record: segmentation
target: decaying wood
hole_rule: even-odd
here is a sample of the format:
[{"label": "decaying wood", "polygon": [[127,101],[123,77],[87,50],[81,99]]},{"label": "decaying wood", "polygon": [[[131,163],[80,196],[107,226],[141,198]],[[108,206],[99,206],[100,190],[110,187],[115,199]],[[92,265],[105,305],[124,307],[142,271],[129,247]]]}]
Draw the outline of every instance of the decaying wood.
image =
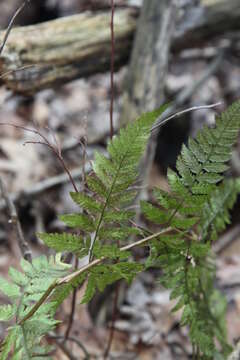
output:
[{"label": "decaying wood", "polygon": [[126,92],[125,90],[121,119],[122,124],[135,119],[142,113],[158,108],[164,101],[164,89],[165,79],[167,72],[169,60],[169,51],[173,34],[175,29],[176,12],[176,8],[174,4],[174,0],[162,0],[160,4],[158,0],[145,0],[142,9],[137,29],[131,60],[126,81]]},{"label": "decaying wood", "polygon": [[[94,73],[108,70],[110,65],[111,41],[110,43],[109,12],[103,12],[93,15],[88,12],[40,24],[35,26],[31,26],[13,29],[7,43],[4,51],[0,59],[0,73],[5,84],[16,92],[29,93],[33,93],[41,89],[57,85],[79,77],[86,77]],[[116,62],[116,67],[126,62],[131,48],[132,39],[136,25],[135,9],[121,9],[116,12],[115,20]],[[0,33],[0,39],[3,39],[4,32]]]},{"label": "decaying wood", "polygon": [[[47,87],[53,87],[71,80],[107,70],[109,71],[111,42],[110,35],[110,13],[106,12],[91,13],[89,12],[63,18],[37,25],[13,29],[4,52],[0,58],[0,72],[2,80],[7,86],[17,92],[33,93]],[[184,48],[200,46],[205,42],[219,36],[227,37],[229,33],[240,31],[240,13],[239,0],[226,0],[215,4],[191,9],[185,13],[184,19],[180,18],[172,44],[173,52]],[[117,9],[115,16],[116,58],[116,67],[123,65],[128,61],[137,22],[138,11],[133,8]],[[0,31],[0,40],[3,40],[4,33]],[[145,46],[144,41],[141,46]]]}]

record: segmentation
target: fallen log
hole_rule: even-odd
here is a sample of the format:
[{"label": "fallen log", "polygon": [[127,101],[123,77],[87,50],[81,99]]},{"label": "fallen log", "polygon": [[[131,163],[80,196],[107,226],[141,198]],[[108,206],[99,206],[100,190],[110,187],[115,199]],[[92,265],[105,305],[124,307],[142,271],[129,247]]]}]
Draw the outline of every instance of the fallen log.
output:
[{"label": "fallen log", "polygon": [[[1,81],[5,83],[7,87],[16,92],[28,94],[32,94],[42,89],[59,85],[80,77],[86,77],[94,73],[102,72],[109,70],[110,64],[111,45],[110,36],[110,18],[108,12],[103,12],[92,15],[89,11],[81,14],[46,22],[38,25],[14,28],[9,37],[7,43],[0,59],[0,67]],[[131,49],[132,41],[136,25],[136,13],[134,9],[121,9],[116,12],[115,19],[115,34],[116,68],[126,63]],[[3,32],[0,32],[0,39],[3,40]]]},{"label": "fallen log", "polygon": [[[68,81],[78,78],[109,70],[110,66],[111,41],[110,39],[109,12],[92,13],[88,12],[36,25],[13,29],[0,60],[0,67],[1,81],[15,92],[32,94],[44,88],[55,87]],[[172,43],[172,50],[177,51],[191,47],[197,47],[214,38],[223,35],[227,37],[228,32],[240,31],[240,11],[239,0],[225,0],[212,5],[207,5],[203,7],[197,7],[186,12],[183,18],[181,18]],[[115,46],[116,68],[127,63],[129,56],[136,27],[138,14],[138,9],[126,8],[117,10],[115,16]],[[0,40],[2,40],[4,33],[0,31]]]}]

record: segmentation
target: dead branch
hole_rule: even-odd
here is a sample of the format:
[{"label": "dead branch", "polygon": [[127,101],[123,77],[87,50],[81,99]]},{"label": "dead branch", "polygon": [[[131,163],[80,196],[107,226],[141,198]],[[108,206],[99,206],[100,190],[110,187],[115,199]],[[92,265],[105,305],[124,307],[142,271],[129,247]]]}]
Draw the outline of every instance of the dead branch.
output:
[{"label": "dead branch", "polygon": [[[0,73],[5,75],[1,80],[10,88],[17,92],[26,93],[31,94],[44,88],[56,86],[79,77],[86,77],[94,73],[108,71],[110,67],[111,41],[109,27],[109,12],[105,11],[94,15],[88,12],[32,26],[21,27],[12,29],[11,34],[5,47],[5,51],[0,58]],[[130,52],[133,37],[136,24],[136,10],[132,9],[121,9],[116,12],[115,17],[115,39],[116,43],[115,50],[116,51],[115,62],[116,68],[126,63]],[[0,32],[0,39],[4,37],[5,32]]]}]

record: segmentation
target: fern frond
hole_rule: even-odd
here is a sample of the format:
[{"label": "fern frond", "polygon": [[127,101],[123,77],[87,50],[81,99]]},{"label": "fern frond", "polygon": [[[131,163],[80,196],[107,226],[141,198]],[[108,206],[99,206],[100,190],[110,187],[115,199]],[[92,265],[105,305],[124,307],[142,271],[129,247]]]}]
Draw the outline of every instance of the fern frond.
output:
[{"label": "fern frond", "polygon": [[[126,209],[132,203],[135,198],[137,193],[134,187],[139,175],[138,170],[139,162],[145,149],[150,133],[152,125],[156,118],[165,110],[166,106],[162,106],[160,110],[145,114],[134,122],[129,124],[126,129],[121,129],[119,136],[115,137],[109,143],[107,148],[109,157],[96,153],[93,168],[93,173],[86,178],[87,193],[70,193],[73,200],[80,208],[81,214],[70,214],[61,216],[60,219],[65,222],[67,226],[81,230],[81,237],[68,234],[38,234],[39,237],[49,246],[58,251],[69,251],[74,252],[77,256],[82,257],[88,254],[91,261],[93,257],[98,258],[104,257],[109,259],[110,263],[105,267],[100,266],[89,275],[88,284],[86,292],[85,301],[89,300],[93,295],[96,289],[102,290],[107,284],[122,278],[127,278],[124,272],[116,271],[116,264],[111,264],[111,262],[117,261],[121,261],[125,264],[126,254],[120,253],[117,248],[116,244],[121,241],[125,241],[133,234],[140,234],[139,230],[132,226],[130,220],[134,217],[135,213]],[[138,271],[138,265],[134,264],[137,273]]]},{"label": "fern frond", "polygon": [[85,246],[83,238],[79,237],[79,236],[67,233],[63,233],[61,234],[57,233],[53,233],[49,234],[45,233],[47,234],[42,234],[40,235],[45,244],[51,248],[52,248],[58,252],[62,252],[66,251],[73,252],[80,251],[86,248],[85,247]]},{"label": "fern frond", "polygon": [[[43,295],[46,291],[48,287],[58,279],[68,274],[71,266],[61,262],[61,257],[58,255],[48,259],[44,256],[33,259],[32,264],[23,259],[21,261],[21,266],[23,273],[11,267],[9,270],[9,275],[12,281],[11,283],[3,279],[0,279],[0,291],[7,295],[12,304],[0,306],[0,317],[1,321],[8,321],[14,317],[16,318],[16,324],[9,329],[9,333],[0,349],[0,359],[3,360],[8,358],[10,351],[12,359],[17,359],[32,358],[33,354],[36,354],[36,349],[39,345],[43,336],[48,332],[54,329],[58,321],[54,319],[56,308],[55,302],[51,301],[42,305],[34,314],[21,325],[21,321],[35,304]],[[44,353],[44,347],[42,347],[42,353]]]},{"label": "fern frond", "polygon": [[[222,179],[221,173],[225,171],[228,167],[225,163],[230,159],[233,145],[236,141],[240,124],[240,119],[239,115],[240,109],[240,104],[237,102],[227,109],[221,116],[216,118],[216,126],[213,128],[204,127],[202,131],[200,131],[195,140],[189,140],[189,147],[183,146],[182,152],[177,162],[177,166],[182,182],[189,188],[199,184],[214,184],[218,182]],[[185,174],[187,175],[185,180]]]},{"label": "fern frond", "polygon": [[215,240],[218,233],[224,229],[230,218],[229,211],[233,206],[240,189],[238,180],[226,180],[218,184],[223,178],[222,173],[228,169],[226,162],[230,159],[233,144],[236,140],[240,125],[240,103],[235,103],[222,116],[217,118],[215,127],[210,129],[205,127],[200,131],[195,140],[189,138],[188,147],[184,145],[176,165],[178,173],[168,169],[168,179],[170,187],[170,192],[156,189],[154,193],[158,205],[153,205],[146,202],[141,203],[142,210],[147,219],[160,225],[172,227],[172,235],[164,236],[152,242],[150,256],[147,262],[147,266],[161,265],[164,271],[163,284],[171,289],[171,298],[178,300],[174,310],[183,309],[181,325],[188,325],[192,342],[203,356],[213,358],[217,352],[216,341],[221,345],[223,353],[227,354],[229,347],[227,343],[224,319],[224,305],[219,305],[221,311],[214,311],[214,300],[218,299],[219,304],[224,304],[224,300],[215,291],[213,285],[215,270],[210,259],[210,240]]}]

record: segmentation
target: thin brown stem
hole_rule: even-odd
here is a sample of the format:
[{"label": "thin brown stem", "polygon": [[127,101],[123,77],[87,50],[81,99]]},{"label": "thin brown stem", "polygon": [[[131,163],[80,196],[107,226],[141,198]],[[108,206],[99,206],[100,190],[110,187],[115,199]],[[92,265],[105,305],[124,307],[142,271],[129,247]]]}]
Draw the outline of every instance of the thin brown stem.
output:
[{"label": "thin brown stem", "polygon": [[16,10],[9,23],[5,34],[4,37],[3,41],[0,47],[0,55],[1,55],[7,42],[9,36],[15,21],[15,20],[22,10],[23,10],[27,3],[30,3],[31,0],[27,0],[23,2],[17,10]]},{"label": "thin brown stem", "polygon": [[[70,313],[68,325],[64,336],[64,341],[68,340],[71,330],[73,325],[75,312],[76,306],[76,300],[78,288],[76,286],[73,291],[72,297],[71,308],[71,313]],[[76,258],[75,261],[75,270],[79,269],[78,268],[78,258]]]},{"label": "thin brown stem", "polygon": [[[76,302],[78,289],[76,286],[73,291],[72,297],[71,310],[71,311],[67,328],[65,333],[64,340],[64,341],[68,340],[71,330],[73,325],[75,312],[76,308]],[[86,155],[86,138],[84,137],[81,143],[83,148],[83,157],[82,176],[82,191],[86,190],[85,189],[86,175],[85,171]],[[78,269],[79,261],[77,257],[75,259],[75,270],[77,270]],[[59,150],[58,152],[61,156],[61,158],[62,158],[60,146],[58,146]]]},{"label": "thin brown stem", "polygon": [[[115,44],[114,23],[114,15],[115,7],[114,0],[111,0],[111,21],[110,25],[111,31],[111,90],[110,111],[110,137],[112,140],[114,131],[113,126],[113,118],[114,96],[114,71],[115,49]],[[107,358],[110,350],[114,335],[114,331],[116,316],[118,299],[119,289],[119,284],[117,284],[114,301],[112,320],[109,337],[108,343],[104,356],[105,360]]]},{"label": "thin brown stem", "polygon": [[[102,258],[94,260],[77,271],[57,281],[58,285],[60,285],[65,284],[70,282],[81,274],[106,260],[106,259],[107,258],[103,257]],[[120,248],[120,251],[129,251],[136,247],[145,245],[146,244],[153,239],[172,231],[172,230],[171,226],[149,236],[130,244]]]},{"label": "thin brown stem", "polygon": [[32,317],[41,306],[48,298],[52,292],[58,285],[58,284],[55,280],[48,288],[46,291],[39,300],[31,309],[18,323],[20,326],[26,322],[26,321]]},{"label": "thin brown stem", "polygon": [[189,108],[185,109],[174,114],[164,119],[164,113],[159,117],[161,118],[157,119],[151,130],[152,132],[157,129],[158,129],[174,118],[180,117],[181,116],[189,112],[200,110],[211,109],[221,105],[223,103],[219,102],[218,103],[207,105],[196,106]]},{"label": "thin brown stem", "polygon": [[115,51],[115,43],[114,24],[114,13],[115,9],[114,0],[111,0],[111,21],[110,25],[111,31],[111,92],[110,111],[110,138],[112,139],[114,131],[113,126],[113,117],[114,97],[114,71]]}]

